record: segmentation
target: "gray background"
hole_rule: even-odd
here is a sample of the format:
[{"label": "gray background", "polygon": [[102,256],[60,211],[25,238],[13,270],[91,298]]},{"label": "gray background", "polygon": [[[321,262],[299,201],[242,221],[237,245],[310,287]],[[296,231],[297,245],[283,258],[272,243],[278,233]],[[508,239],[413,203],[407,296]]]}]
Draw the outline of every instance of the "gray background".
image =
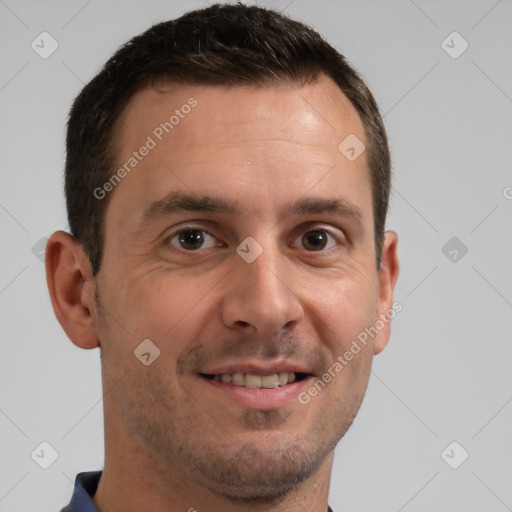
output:
[{"label": "gray background", "polygon": [[[337,512],[501,511],[512,510],[512,343],[511,233],[512,187],[512,0],[447,1],[331,1],[280,0],[260,2],[314,26],[358,68],[373,91],[382,110],[392,146],[395,178],[388,227],[400,233],[401,272],[395,297],[404,307],[394,320],[392,338],[386,350],[376,358],[367,395],[353,426],[337,448],[329,501]],[[55,511],[69,501],[76,472],[103,467],[102,393],[98,350],[83,351],[71,344],[53,315],[47,291],[43,264],[31,250],[54,230],[67,228],[62,183],[66,115],[74,97],[119,45],[155,23],[208,4],[203,1],[30,1],[0,0],[0,92],[1,154],[0,221],[3,249],[0,254],[1,375],[0,390],[0,512]],[[30,46],[42,31],[48,31],[60,46],[48,59],[42,59]],[[40,468],[30,454],[44,440],[58,451],[58,459],[47,469]],[[470,44],[467,50],[454,60],[440,44],[455,30]],[[460,447],[441,458],[442,451],[456,440],[470,455],[457,470],[446,464],[460,462]],[[453,53],[462,48],[460,39],[447,39]],[[460,241],[441,251],[453,236]],[[462,243],[469,250],[462,257]]]}]

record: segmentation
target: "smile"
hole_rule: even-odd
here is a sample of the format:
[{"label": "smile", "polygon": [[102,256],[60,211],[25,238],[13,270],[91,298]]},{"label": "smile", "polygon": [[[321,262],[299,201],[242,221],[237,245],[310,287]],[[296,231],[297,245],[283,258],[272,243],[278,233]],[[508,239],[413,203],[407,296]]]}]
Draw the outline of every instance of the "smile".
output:
[{"label": "smile", "polygon": [[249,373],[236,373],[230,374],[226,373],[220,374],[199,374],[204,378],[227,384],[231,384],[237,386],[249,388],[259,388],[272,389],[285,386],[294,382],[299,382],[308,376],[304,373],[298,372],[282,372],[278,373],[265,375],[257,375]]}]

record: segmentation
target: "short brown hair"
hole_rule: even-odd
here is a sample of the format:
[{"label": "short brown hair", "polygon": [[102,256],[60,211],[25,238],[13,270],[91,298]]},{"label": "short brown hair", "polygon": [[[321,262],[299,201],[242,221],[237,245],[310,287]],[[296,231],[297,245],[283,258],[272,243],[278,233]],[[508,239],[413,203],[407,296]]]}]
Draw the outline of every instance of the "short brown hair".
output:
[{"label": "short brown hair", "polygon": [[391,166],[387,136],[376,102],[363,81],[342,55],[311,28],[274,11],[257,6],[217,4],[204,9],[192,11],[177,19],[155,25],[122,46],[108,61],[101,70],[83,89],[74,102],[69,116],[66,146],[65,187],[69,227],[73,237],[81,243],[90,261],[94,276],[99,272],[104,245],[104,220],[109,197],[99,201],[92,192],[112,177],[116,157],[113,142],[119,116],[135,92],[149,84],[166,81],[182,84],[221,85],[255,84],[264,85],[284,81],[302,84],[313,82],[321,72],[331,78],[356,108],[365,129],[367,152],[373,198],[374,225],[377,262],[379,266],[390,190]]}]

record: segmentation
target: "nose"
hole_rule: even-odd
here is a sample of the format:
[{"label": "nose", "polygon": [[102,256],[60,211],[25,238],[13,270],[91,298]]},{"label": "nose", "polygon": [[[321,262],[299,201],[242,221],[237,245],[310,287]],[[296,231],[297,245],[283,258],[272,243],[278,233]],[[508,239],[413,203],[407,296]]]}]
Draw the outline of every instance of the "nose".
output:
[{"label": "nose", "polygon": [[299,284],[297,280],[296,270],[277,247],[263,247],[263,252],[250,264],[237,254],[234,255],[234,268],[229,274],[229,283],[222,302],[222,319],[225,325],[244,334],[257,334],[259,339],[270,339],[292,330],[302,320],[304,312],[299,298],[296,293]]}]

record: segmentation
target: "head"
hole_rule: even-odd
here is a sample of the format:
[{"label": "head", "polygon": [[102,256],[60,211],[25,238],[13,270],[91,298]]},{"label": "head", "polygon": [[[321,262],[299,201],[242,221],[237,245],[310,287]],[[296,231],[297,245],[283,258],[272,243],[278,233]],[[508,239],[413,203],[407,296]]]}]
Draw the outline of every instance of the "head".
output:
[{"label": "head", "polygon": [[[172,475],[185,474],[188,480],[234,500],[276,500],[318,472],[354,419],[366,389],[373,355],[381,351],[388,341],[393,292],[398,270],[395,233],[384,233],[390,186],[390,159],[385,130],[374,97],[345,58],[311,29],[268,9],[238,5],[213,6],[157,25],[123,45],[73,103],[68,125],[66,173],[66,196],[71,234],[54,233],[47,248],[47,276],[55,313],[70,338],[83,349],[101,346],[107,438],[107,458],[109,425],[115,427],[117,438],[136,444],[137,450]],[[297,382],[266,393],[257,389],[240,395],[234,384],[216,381],[237,374],[269,377],[281,373],[293,373]],[[353,161],[337,147],[350,135],[366,149]],[[357,342],[379,320],[383,326]]]}]

